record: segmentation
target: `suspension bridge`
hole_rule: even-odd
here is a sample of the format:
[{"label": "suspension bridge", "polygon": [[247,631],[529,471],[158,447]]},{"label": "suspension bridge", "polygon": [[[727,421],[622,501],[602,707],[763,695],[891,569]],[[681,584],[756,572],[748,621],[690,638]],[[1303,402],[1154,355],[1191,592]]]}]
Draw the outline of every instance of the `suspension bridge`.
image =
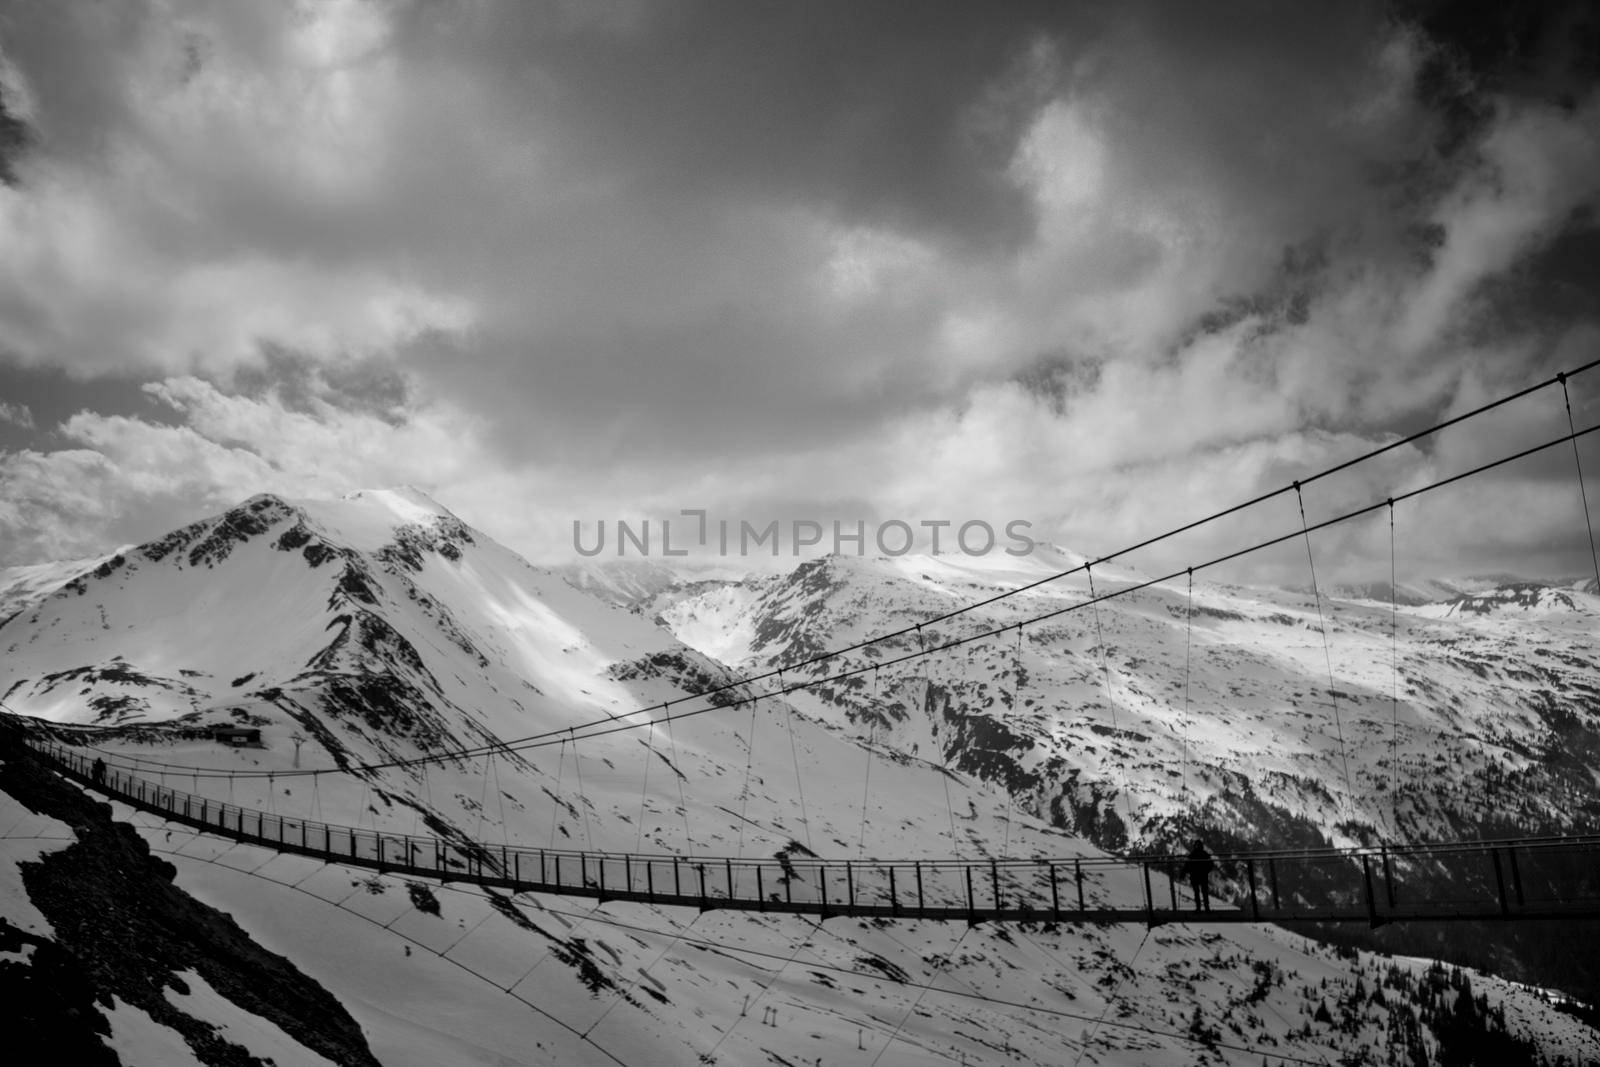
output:
[{"label": "suspension bridge", "polygon": [[[1183,874],[1183,857],[1150,854],[968,859],[830,859],[808,854],[764,858],[537,848],[451,837],[396,834],[300,819],[174,790],[123,767],[92,761],[80,738],[68,739],[23,716],[27,724],[26,745],[57,771],[111,798],[212,835],[328,862],[412,877],[471,883],[509,890],[671,906],[815,915],[981,922],[1195,923],[1363,923],[1600,919],[1600,834],[1315,849],[1243,851],[1214,855],[1216,900],[1198,899]],[[1310,533],[1388,508],[1392,559],[1395,504],[1569,442],[1584,493],[1578,440],[1600,428],[1574,426],[1567,379],[1600,366],[1597,360],[1262,496],[1065,572],[811,659],[647,708],[544,734],[448,753],[361,767],[363,772],[561,744],[664,724],[757,703],[1000,636],[1037,622],[1187,576],[1192,597],[1194,572],[1303,537],[1320,611]],[[1312,525],[1307,521],[1302,490],[1313,482],[1559,382],[1566,404],[1566,435]],[[1293,490],[1302,528],[1167,575],[1101,592],[1094,585],[1092,567]],[[1088,600],[997,628],[940,641],[927,628],[1080,570],[1090,577]],[[915,650],[859,666],[801,674],[847,653],[915,634]],[[197,778],[349,773],[350,769],[258,773],[184,767]],[[1582,500],[1598,591],[1600,574],[1585,492]],[[1345,762],[1336,696],[1331,697],[1333,721]],[[753,695],[756,683],[776,678],[772,691]],[[673,711],[675,703],[698,700],[706,706]]]},{"label": "suspension bridge", "polygon": [[[114,800],[213,835],[282,852],[403,876],[475,884],[508,890],[682,907],[837,916],[980,922],[1164,923],[1351,922],[1375,926],[1401,921],[1562,920],[1600,917],[1600,835],[1354,848],[1220,853],[1214,857],[1220,890],[1204,911],[1180,875],[1183,857],[1160,855],[909,860],[828,860],[817,857],[734,858],[531,848],[468,840],[386,833],[294,818],[211,800],[94,763],[82,752],[35,735],[26,745],[58,771]],[[1424,876],[1429,889],[1413,888]]]}]

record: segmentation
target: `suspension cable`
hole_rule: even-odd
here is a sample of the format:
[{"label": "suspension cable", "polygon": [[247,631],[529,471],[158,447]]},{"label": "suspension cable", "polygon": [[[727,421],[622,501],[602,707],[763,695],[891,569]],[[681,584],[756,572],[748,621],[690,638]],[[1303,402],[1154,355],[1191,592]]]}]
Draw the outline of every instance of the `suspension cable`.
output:
[{"label": "suspension cable", "polygon": [[[951,976],[969,988],[970,992],[943,986],[930,986],[929,991],[938,995],[981,1002],[1012,1010],[1021,1010],[1051,1017],[1086,1022],[1097,1022],[1093,1016],[1036,1002],[1011,1001],[983,994],[959,976]],[[807,966],[886,984],[907,985],[903,980],[887,976],[878,970],[860,970],[826,962],[815,950],[807,948],[815,962]],[[1173,1038],[1193,1044],[1206,1043],[1182,1031],[1157,1029],[1140,1023],[1104,1019],[1102,1014],[1098,1026],[1156,1036]],[[780,961],[786,958],[780,954],[704,939],[692,938],[681,932],[679,937],[682,942],[711,950]],[[582,915],[552,907],[553,914],[586,919],[621,930],[644,934],[659,934],[658,930],[595,914],[592,910]],[[1272,1060],[1315,1066],[1327,1060],[1310,1060],[1285,1051],[1275,1051],[1269,1054]],[[1261,1048],[1219,1041],[1209,1042],[1219,1048],[1248,1053],[1264,1052]],[[818,929],[851,948],[857,946],[819,925]],[[1050,955],[1054,955],[1023,933],[1023,938]],[[462,893],[467,891],[455,886],[444,886],[449,892]]]},{"label": "suspension cable", "polygon": [[[1121,736],[1116,706],[1111,686],[1108,656],[1099,610],[1099,598],[1095,591],[1092,567],[1086,562],[1085,567],[1088,579],[1101,663],[1106,699],[1112,721],[1113,739],[1110,749],[1113,753],[1118,752]],[[1135,827],[1126,764],[1119,758],[1118,762],[1123,788],[1123,794],[1127,818],[1126,845],[1132,844]],[[1115,805],[1113,801],[1112,810],[1114,814]]]},{"label": "suspension cable", "polygon": [[641,852],[646,821],[649,775],[654,756],[653,745],[654,725],[653,720],[645,729],[645,745],[644,768],[642,775],[640,810],[635,852]]},{"label": "suspension cable", "polygon": [[579,805],[586,842],[591,851],[594,847],[587,813],[589,805],[586,796],[581,767],[581,753],[578,747],[578,737],[569,727],[573,748],[575,772],[579,788]]},{"label": "suspension cable", "polygon": [[558,749],[558,772],[554,797],[557,807],[552,809],[552,816],[550,828],[550,840],[549,847],[553,850],[559,821],[558,809],[567,803],[563,797],[561,788],[563,778],[566,746],[564,738]]},{"label": "suspension cable", "polygon": [[1581,460],[1573,418],[1567,383],[1567,374],[1561,373],[1556,376],[1561,384],[1572,443],[1577,474],[1591,553],[1591,559],[1596,581],[1596,595],[1600,595],[1600,555],[1597,555],[1593,528],[1588,505],[1586,490],[1581,465]]},{"label": "suspension cable", "polygon": [[1313,594],[1322,637],[1329,680],[1329,696],[1346,786],[1345,805],[1348,814],[1354,820],[1353,801],[1353,792],[1338,706],[1336,685],[1331,659],[1331,652],[1328,633],[1320,602],[1320,593],[1316,575],[1314,561],[1300,483],[1296,481],[1295,486],[1313,589]]},{"label": "suspension cable", "polygon": [[502,831],[502,845],[509,848],[509,824],[505,814],[505,793],[502,787],[498,771],[498,758],[492,758],[491,767],[493,778],[493,786],[497,799],[497,805]]},{"label": "suspension cable", "polygon": [[803,779],[800,768],[792,723],[792,708],[790,702],[782,697],[788,692],[783,685],[781,669],[779,675],[779,700],[784,708],[786,727],[788,733],[797,786],[797,792],[800,803],[802,828],[805,836],[807,849],[814,853],[803,786]]},{"label": "suspension cable", "polygon": [[631,995],[646,978],[657,982],[649,973],[664,960],[669,952],[680,944],[701,914],[697,912],[686,925],[677,930],[649,965],[638,969],[637,976],[626,988],[620,988],[608,1005],[583,1032],[585,1039],[594,1032],[615,1007],[623,1003],[636,1004]]},{"label": "suspension cable", "polygon": [[759,692],[751,703],[751,716],[747,739],[747,762],[742,793],[739,820],[737,857],[743,858],[743,843],[750,789],[750,781],[753,763],[755,733],[760,700]]},{"label": "suspension cable", "polygon": [[1181,739],[1182,750],[1181,773],[1181,795],[1185,804],[1190,803],[1188,779],[1190,716],[1191,654],[1193,620],[1193,572],[1191,567],[1187,572],[1187,599],[1185,649],[1184,698]]},{"label": "suspension cable", "polygon": [[[951,776],[948,763],[948,748],[942,737],[935,736],[935,740],[939,746],[941,769],[940,777],[943,788],[949,819],[951,845],[954,854],[959,858],[962,854],[957,834],[949,783]],[[966,655],[962,672],[962,691],[965,691],[974,648],[969,645],[966,649]],[[916,629],[920,655],[925,653],[922,630],[919,625]],[[947,723],[949,718],[947,705],[946,710]]]},{"label": "suspension cable", "polygon": [[482,825],[486,815],[486,804],[491,775],[491,767],[494,753],[490,750],[484,753],[484,766],[482,774],[482,787],[480,791],[477,820],[473,835],[474,839],[482,841]]},{"label": "suspension cable", "polygon": [[669,701],[662,705],[669,738],[669,746],[672,752],[672,764],[675,774],[680,801],[679,807],[685,827],[685,839],[687,846],[687,854],[691,859],[694,854],[693,836],[690,827],[690,820],[684,785],[686,776],[679,764],[679,752],[676,747],[673,726],[673,717],[670,712],[671,705],[675,701]]},{"label": "suspension cable", "polygon": [[[1214,568],[1300,538],[1304,535],[1356,519],[1386,505],[1380,500],[1298,530],[1294,530],[1213,558],[1187,568],[1196,571]],[[1520,460],[1573,439],[1573,435],[1564,435],[1396,496],[1393,500],[1400,502]],[[1032,616],[1023,621],[1035,624],[1175,580],[1186,573],[1179,570],[1131,584],[1091,598]],[[961,645],[994,637],[1016,624],[1008,624],[883,661],[879,666],[888,667],[926,655],[942,653]],[[873,669],[868,664],[786,685],[782,693],[805,690],[824,683],[841,681]],[[637,728],[638,723],[620,723],[616,721],[647,709],[632,712],[587,724],[591,729],[583,736],[593,738]],[[730,710],[744,704],[746,700],[733,700],[726,704],[694,708],[673,717],[679,719],[696,717],[713,711]],[[507,746],[532,747],[557,743],[553,734],[547,733],[507,742]],[[1600,423],[1575,432],[1577,438],[1600,432]],[[397,764],[383,764],[362,768],[366,770],[383,769]],[[696,698],[708,695],[714,691],[698,694]]]},{"label": "suspension cable", "polygon": [[1120,975],[1115,986],[1107,996],[1102,1011],[1084,1037],[1077,1056],[1072,1067],[1079,1067],[1089,1048],[1095,1035],[1109,1013],[1124,984],[1137,973],[1134,968],[1137,960],[1149,938],[1152,928],[1147,927],[1139,944],[1130,958],[1124,973]]},{"label": "suspension cable", "polygon": [[[1012,705],[1013,715],[1020,716],[1022,695],[1022,666],[1021,662],[1022,642],[1022,625],[1017,625],[1017,642],[1014,655],[1014,668]],[[1009,857],[1009,841],[1012,825],[1012,798],[1008,787],[1003,792],[1004,829],[1001,858]]]},{"label": "suspension cable", "polygon": [[[652,705],[580,724],[589,739],[642,727],[633,717],[660,709],[665,711],[673,703],[710,697],[737,686],[773,676],[772,671],[657,705]],[[1600,423],[1499,458],[1394,497],[1396,503],[1433,491],[1599,431]],[[1361,517],[1387,504],[1381,500],[1319,522],[1213,558],[1187,569],[1202,570],[1217,567],[1311,533]],[[1100,596],[1035,615],[1023,620],[1030,625],[1178,579],[1186,572],[1179,570],[1113,590]],[[447,758],[461,759],[477,755],[482,749],[473,748],[441,756],[424,756],[378,763],[284,772],[284,776],[357,773],[361,774]],[[890,666],[925,655],[945,652],[960,645],[993,637],[1015,623],[994,629],[984,630],[921,651],[883,661],[880,666]],[[499,747],[512,752],[558,744],[562,734],[580,727],[568,727],[565,731],[553,730],[497,743]],[[852,677],[872,668],[867,664],[785,685],[778,691],[781,695]],[[262,777],[266,772],[237,772],[215,767],[194,768],[181,765],[168,765],[135,756],[118,757],[141,766],[171,766],[187,772],[204,771],[208,777]],[[720,702],[663,717],[668,721],[695,717],[715,711],[729,711],[749,703],[749,697]],[[801,663],[800,667],[898,635],[907,631],[897,631]],[[1042,580],[1009,590],[1005,595],[1012,595],[1051,579]],[[1062,577],[1087,568],[1087,564],[1053,577]],[[978,606],[982,603],[939,617],[948,618]],[[1101,558],[1103,562],[1135,549],[1129,549]],[[1302,486],[1314,479],[1302,479]]]},{"label": "suspension cable", "polygon": [[722,1034],[709,1050],[700,1056],[700,1062],[711,1064],[716,1062],[715,1053],[738,1026],[748,1009],[761,1000],[810,942],[817,930],[821,928],[819,924],[813,922],[788,959],[776,970],[754,999],[747,1004],[742,1012]]},{"label": "suspension cable", "polygon": [[[411,810],[412,808],[412,825],[408,836],[418,836],[417,832],[420,822],[422,807],[417,790],[414,787],[417,782],[426,780],[427,772],[427,765],[423,764],[416,773],[412,773],[413,782]],[[317,779],[313,777],[312,781],[315,783]]]},{"label": "suspension cable", "polygon": [[[937,961],[929,964],[929,977],[913,1002],[907,1009],[883,1046],[872,1060],[869,1067],[875,1067],[879,1061],[896,1040],[907,1022],[915,1012],[937,978],[939,969]],[[958,937],[945,956],[946,960],[953,959],[972,927],[969,925],[961,929]]]},{"label": "suspension cable", "polygon": [[1393,823],[1393,832],[1397,837],[1399,833],[1399,803],[1395,777],[1397,752],[1398,700],[1398,592],[1396,581],[1395,518],[1393,498],[1388,501],[1389,533],[1391,556],[1391,665],[1391,723],[1389,773],[1389,791]]},{"label": "suspension cable", "polygon": [[864,843],[868,817],[868,806],[870,794],[870,778],[873,756],[873,738],[880,706],[879,689],[879,674],[875,668],[872,677],[872,692],[871,713],[873,717],[868,718],[869,734],[866,750],[866,762],[863,785],[860,827],[858,842],[858,857],[864,855]]}]

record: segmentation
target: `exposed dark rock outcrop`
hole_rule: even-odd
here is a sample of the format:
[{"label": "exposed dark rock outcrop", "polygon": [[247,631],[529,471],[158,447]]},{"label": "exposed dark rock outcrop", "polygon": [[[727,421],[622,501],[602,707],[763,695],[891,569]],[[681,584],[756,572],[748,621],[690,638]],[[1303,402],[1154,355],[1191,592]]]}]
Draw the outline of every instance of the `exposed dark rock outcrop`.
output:
[{"label": "exposed dark rock outcrop", "polygon": [[67,823],[78,839],[73,845],[19,865],[29,898],[50,923],[55,938],[45,939],[0,924],[0,940],[34,945],[30,966],[0,965],[0,982],[14,1026],[21,1014],[36,1021],[26,1032],[55,1042],[52,1062],[116,1063],[96,1035],[110,1033],[103,1013],[115,997],[181,1034],[197,1058],[208,1065],[255,1065],[263,1062],[221,1035],[213,1024],[188,1014],[166,994],[190,992],[180,973],[197,972],[217,993],[241,1009],[268,1020],[306,1047],[337,1064],[377,1065],[358,1024],[327,990],[284,958],[262,948],[227,915],[194,899],[173,881],[177,870],[152,852],[131,826],[114,821],[109,805],[95,801],[36,763],[10,733],[0,738],[0,789],[33,811]]}]

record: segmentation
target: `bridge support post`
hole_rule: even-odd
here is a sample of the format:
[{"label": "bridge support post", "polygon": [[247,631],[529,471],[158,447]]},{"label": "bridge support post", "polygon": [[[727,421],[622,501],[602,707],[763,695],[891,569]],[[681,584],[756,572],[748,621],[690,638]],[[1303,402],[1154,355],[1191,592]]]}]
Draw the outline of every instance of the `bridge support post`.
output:
[{"label": "bridge support post", "polygon": [[762,867],[758,864],[755,869],[757,885],[757,893],[758,911],[765,911],[765,897]]},{"label": "bridge support post", "polygon": [[853,867],[851,861],[845,861],[845,868],[847,887],[847,907],[853,911],[855,904],[855,895],[853,877]]},{"label": "bridge support post", "polygon": [[513,895],[522,891],[521,883],[520,868],[522,854],[520,851],[514,856],[512,873],[513,879]]},{"label": "bridge support post", "polygon": [[1078,910],[1080,915],[1086,911],[1084,884],[1084,879],[1081,864],[1081,858],[1074,858],[1074,872],[1077,892]]},{"label": "bridge support post", "polygon": [[992,858],[990,862],[991,874],[991,885],[994,904],[997,914],[1003,909],[1003,905],[998,877],[997,861]]},{"label": "bridge support post", "polygon": [[917,891],[918,907],[919,911],[925,909],[924,894],[921,861],[916,861],[914,865],[915,876]]},{"label": "bridge support post", "polygon": [[647,895],[653,900],[655,894],[653,879],[653,862],[646,860]]},{"label": "bridge support post", "polygon": [[673,862],[674,895],[682,897],[680,862],[678,857],[674,855]]},{"label": "bridge support post", "polygon": [[975,908],[972,880],[972,869],[969,865],[964,867],[968,907],[968,919],[969,925],[976,925],[978,921]]},{"label": "bridge support post", "polygon": [[735,898],[734,882],[731,864],[731,858],[725,858],[725,866],[727,890],[728,899],[731,901]]},{"label": "bridge support post", "polygon": [[1372,877],[1371,860],[1369,855],[1363,854],[1362,862],[1366,902],[1370,927],[1376,929],[1387,921],[1382,919],[1377,912],[1375,895]]},{"label": "bridge support post", "polygon": [[897,898],[895,872],[893,866],[888,866],[887,870],[889,881],[889,890],[891,910],[893,915],[899,916],[899,907]]},{"label": "bridge support post", "polygon": [[562,886],[561,855],[558,853],[554,858],[554,864],[555,884],[558,889]]},{"label": "bridge support post", "polygon": [[1501,913],[1502,917],[1509,917],[1510,911],[1506,888],[1506,884],[1499,849],[1489,849],[1494,870]]},{"label": "bridge support post", "polygon": [[1059,922],[1061,918],[1056,865],[1052,862],[1049,866],[1049,878],[1052,906],[1053,921]]},{"label": "bridge support post", "polygon": [[820,898],[820,907],[819,920],[829,917],[827,902],[826,865],[824,864],[818,867],[818,879]]},{"label": "bridge support post", "polygon": [[1154,912],[1150,865],[1147,860],[1141,864],[1148,925],[1152,929],[1157,925]]},{"label": "bridge support post", "polygon": [[598,891],[597,902],[604,903],[607,899],[606,895],[605,874],[605,858],[602,856],[597,858],[597,887]]},{"label": "bridge support post", "polygon": [[625,884],[624,891],[632,893],[631,857],[625,853],[624,858]]}]

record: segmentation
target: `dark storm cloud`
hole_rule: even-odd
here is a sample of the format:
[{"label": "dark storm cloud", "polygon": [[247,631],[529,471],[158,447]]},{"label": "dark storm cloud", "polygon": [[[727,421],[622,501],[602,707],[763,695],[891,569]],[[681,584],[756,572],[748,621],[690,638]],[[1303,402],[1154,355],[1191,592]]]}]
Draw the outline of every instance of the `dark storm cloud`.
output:
[{"label": "dark storm cloud", "polygon": [[411,385],[388,358],[370,358],[325,364],[266,344],[260,365],[243,368],[233,379],[232,386],[241,395],[258,400],[269,396],[290,413],[307,413],[327,404],[344,412],[376,417],[392,424],[400,423],[411,394]]},{"label": "dark storm cloud", "polygon": [[[0,194],[0,352],[11,365],[160,381],[161,419],[112,407],[69,418],[34,404],[34,422],[111,465],[160,483],[149,456],[169,455],[245,496],[262,476],[286,491],[339,478],[448,484],[494,513],[484,524],[536,540],[530,493],[587,517],[780,500],[821,515],[828,501],[871,501],[875,514],[1005,514],[1047,507],[1061,537],[1116,537],[1258,486],[1569,362],[1597,336],[1593,271],[1600,104],[1583,6],[1411,4],[369,3],[335,0],[296,8],[240,3],[26,4],[0,28],[0,84],[29,135]],[[55,456],[40,437],[26,483],[47,495]]]},{"label": "dark storm cloud", "polygon": [[[0,360],[0,400],[30,413],[27,427],[0,427],[0,449],[17,447],[53,433],[56,427],[78,412],[91,411],[102,415],[136,417],[175,426],[178,422],[152,403],[142,389],[143,379],[135,376],[116,376],[74,377],[54,367],[17,367]],[[33,431],[26,438],[20,434],[21,430]]]},{"label": "dark storm cloud", "polygon": [[[576,171],[597,188],[592,197],[535,226],[509,219],[483,251],[493,260],[518,263],[504,306],[464,343],[484,356],[479,367],[437,376],[442,390],[481,382],[474,404],[553,397],[551,434],[570,432],[573,412],[620,435],[618,448],[682,456],[715,447],[719,435],[760,435],[773,448],[814,433],[865,432],[899,410],[949,400],[975,380],[1006,374],[1060,339],[1030,336],[946,375],[928,370],[944,314],[973,288],[1034,318],[1049,318],[1054,304],[1139,280],[1162,267],[1168,248],[1129,227],[1107,222],[1057,278],[1012,284],[1018,257],[1040,246],[1038,196],[1014,169],[1019,147],[1048,102],[1070,94],[1089,103],[1114,151],[1124,214],[1160,203],[1181,226],[1184,207],[1246,216],[1243,247],[1221,248],[1230,287],[1267,282],[1280,245],[1364,211],[1368,171],[1414,132],[1405,121],[1345,132],[1341,111],[1362,88],[1350,58],[1370,60],[1386,22],[1371,7],[1334,8],[1287,20],[1248,5],[1195,15],[1189,7],[760,4],[648,6],[619,21],[567,19],[547,8],[522,8],[512,20],[476,21],[468,9],[445,5],[415,9],[397,46],[417,68],[487,71],[505,122],[536,115],[547,162],[529,174],[530,195]],[[833,309],[814,292],[829,252],[823,235],[785,230],[799,212],[819,226],[877,228],[919,243],[940,259],[909,295],[859,308]],[[1220,281],[1172,299],[1206,306]]]},{"label": "dark storm cloud", "polygon": [[0,86],[0,183],[15,185],[17,180],[15,161],[27,146],[31,136],[26,124],[9,110],[4,89]]},{"label": "dark storm cloud", "polygon": [[1099,33],[1100,14],[1059,4],[793,3],[754,2],[638,5],[621,24],[535,4],[500,11],[510,18],[478,19],[472,7],[445,4],[416,8],[406,21],[401,47],[415,58],[492,69],[507,100],[558,120],[563,147],[581,170],[623,174],[630,191],[651,200],[734,197],[825,206],[845,217],[925,231],[984,246],[1017,239],[1029,230],[1030,204],[1004,175],[1005,164],[1034,109],[1049,89],[1028,66],[1028,49],[1039,40],[1057,37],[1070,22],[1075,34]]}]

